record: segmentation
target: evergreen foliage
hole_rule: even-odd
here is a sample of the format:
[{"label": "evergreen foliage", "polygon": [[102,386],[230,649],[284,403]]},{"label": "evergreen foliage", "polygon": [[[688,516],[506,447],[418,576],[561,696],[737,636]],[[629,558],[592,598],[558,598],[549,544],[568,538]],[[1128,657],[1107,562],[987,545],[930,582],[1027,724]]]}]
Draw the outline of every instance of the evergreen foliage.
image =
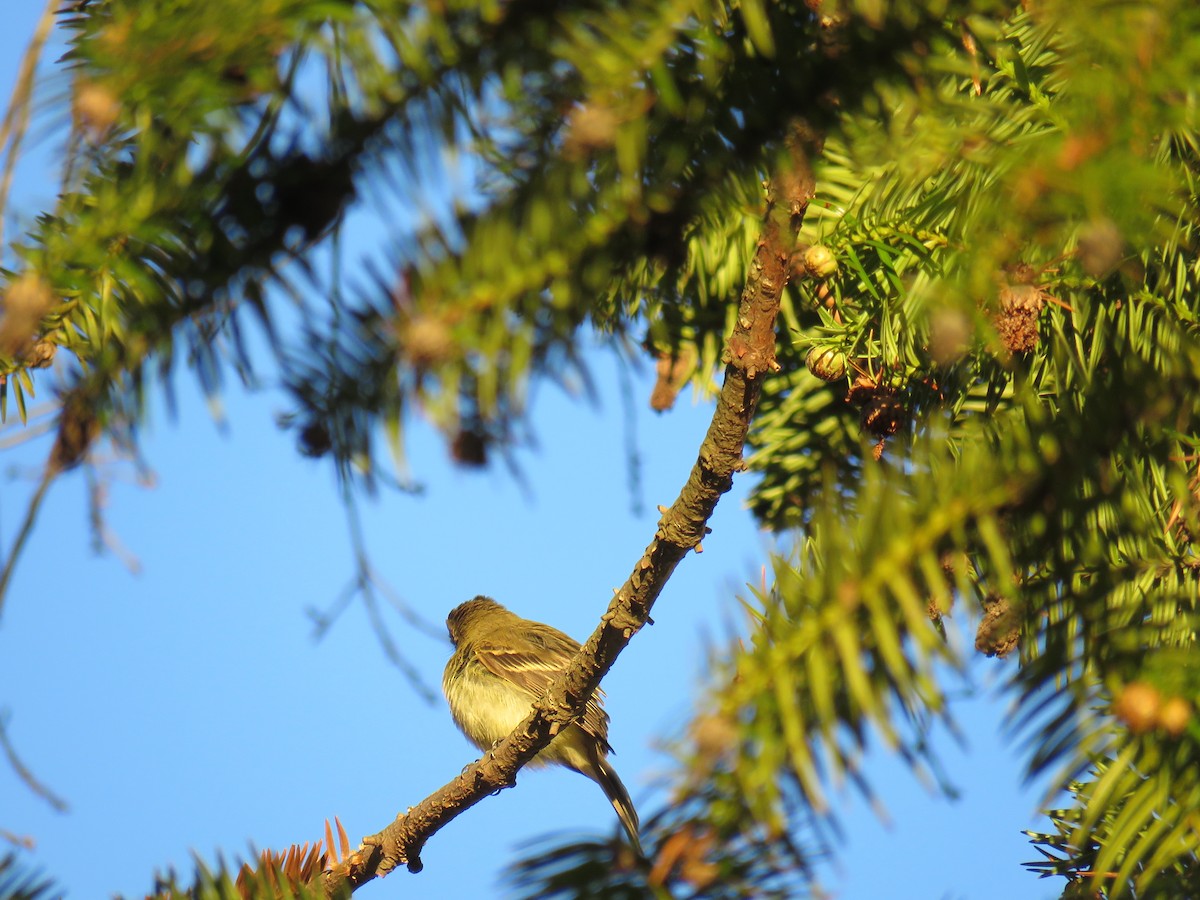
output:
[{"label": "evergreen foliage", "polygon": [[49,900],[62,894],[57,892],[53,883],[28,870],[18,854],[10,851],[0,858],[0,895],[8,900]]},{"label": "evergreen foliage", "polygon": [[[952,722],[944,677],[965,660],[941,627],[946,612],[982,618],[978,650],[1019,656],[1008,685],[1030,772],[1056,771],[1069,801],[1034,838],[1040,873],[1066,877],[1065,895],[1186,896],[1200,880],[1200,669],[1196,662],[1200,516],[1200,8],[1190,0],[1033,1],[911,0],[404,3],[400,0],[77,0],[64,15],[73,119],[60,199],[17,240],[0,323],[0,374],[20,416],[49,359],[64,350],[61,414],[50,473],[79,464],[101,434],[133,444],[149,384],[185,365],[213,392],[229,374],[269,371],[289,387],[300,450],[331,459],[347,485],[375,486],[382,434],[402,467],[404,426],[418,405],[449,437],[460,461],[477,464],[516,441],[533,385],[579,374],[584,334],[608,335],[613,352],[675,359],[700,390],[710,389],[760,232],[765,183],[798,133],[815,146],[816,196],[804,221],[777,338],[781,373],[767,381],[753,433],[754,515],[778,537],[770,581],[747,597],[752,637],[717,663],[698,723],[720,736],[681,751],[678,812],[657,817],[656,845],[684,862],[654,877],[598,865],[608,847],[583,843],[544,851],[516,867],[515,881],[528,896],[649,896],[669,882],[684,896],[781,896],[801,892],[809,874],[796,843],[825,814],[828,779],[848,777],[870,794],[854,763],[873,734],[920,767],[933,721]],[[369,195],[396,214],[387,263],[345,276],[344,214]],[[246,330],[258,327],[272,355],[255,359]]]}]

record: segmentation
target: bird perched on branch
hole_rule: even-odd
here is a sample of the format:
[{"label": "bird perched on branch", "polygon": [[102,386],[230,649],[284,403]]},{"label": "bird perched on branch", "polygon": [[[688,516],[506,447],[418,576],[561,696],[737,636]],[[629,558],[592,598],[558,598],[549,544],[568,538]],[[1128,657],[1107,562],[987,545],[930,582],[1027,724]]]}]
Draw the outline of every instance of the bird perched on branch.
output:
[{"label": "bird perched on branch", "polygon": [[[445,668],[442,685],[454,720],[467,739],[486,752],[514,730],[580,649],[580,644],[554,627],[520,617],[488,597],[478,596],[454,608],[446,619],[450,637],[456,649]],[[621,780],[606,757],[612,750],[607,741],[609,716],[601,707],[603,692],[598,689],[588,702],[583,715],[554,738],[528,765],[561,764],[597,782],[609,798],[634,847],[641,855],[637,813]]]}]

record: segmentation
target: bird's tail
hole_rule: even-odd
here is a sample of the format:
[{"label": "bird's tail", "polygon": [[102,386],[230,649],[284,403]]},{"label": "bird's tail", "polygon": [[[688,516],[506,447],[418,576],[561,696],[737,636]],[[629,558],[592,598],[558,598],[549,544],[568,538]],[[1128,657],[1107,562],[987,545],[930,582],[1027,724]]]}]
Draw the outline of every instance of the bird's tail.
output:
[{"label": "bird's tail", "polygon": [[639,817],[626,789],[618,775],[605,756],[597,747],[594,756],[594,772],[593,779],[601,786],[614,808],[634,848],[639,856],[644,856],[640,842],[639,829]]}]

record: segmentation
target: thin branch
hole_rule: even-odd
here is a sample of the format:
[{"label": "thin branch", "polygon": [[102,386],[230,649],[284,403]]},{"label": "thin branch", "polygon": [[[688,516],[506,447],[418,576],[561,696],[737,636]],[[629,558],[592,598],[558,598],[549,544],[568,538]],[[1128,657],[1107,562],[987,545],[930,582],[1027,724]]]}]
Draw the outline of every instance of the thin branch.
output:
[{"label": "thin branch", "polygon": [[635,364],[635,359],[631,353],[627,356],[622,347],[616,358],[620,401],[623,415],[623,435],[625,447],[627,478],[631,514],[638,517],[643,514],[645,505],[643,496],[642,465],[637,436],[637,422],[633,380],[631,372]]},{"label": "thin branch", "polygon": [[427,620],[410,605],[373,566],[369,566],[367,575],[378,591],[407,623],[416,630],[434,639],[449,643],[444,624],[440,623],[435,624]]},{"label": "thin branch", "polygon": [[433,703],[437,692],[427,684],[421,673],[404,655],[391,634],[379,601],[380,595],[414,628],[434,638],[446,639],[444,628],[437,628],[417,614],[379,574],[370,563],[357,505],[351,486],[347,482],[343,487],[343,507],[346,513],[354,560],[355,571],[350,581],[326,610],[308,607],[307,613],[314,625],[314,639],[322,640],[337,619],[348,609],[355,598],[360,598],[371,626],[387,659],[399,669],[422,698],[428,703]]},{"label": "thin branch", "polygon": [[0,747],[3,751],[11,767],[18,776],[29,788],[32,792],[43,799],[58,812],[66,812],[69,808],[67,802],[38,780],[18,756],[7,734],[7,712],[0,714]]},{"label": "thin branch", "polygon": [[20,835],[0,827],[0,839],[23,849],[31,851],[36,848],[36,842],[34,838],[28,835]]},{"label": "thin branch", "polygon": [[104,513],[108,495],[108,481],[98,476],[97,467],[89,463],[84,468],[85,481],[87,486],[89,517],[91,527],[93,551],[98,555],[107,550],[115,555],[131,574],[138,575],[142,569],[141,563],[137,556],[125,546],[116,532],[107,524]]},{"label": "thin branch", "polygon": [[7,556],[0,565],[0,614],[2,614],[8,586],[15,569],[16,564],[31,533],[48,490],[59,470],[47,464],[42,474],[38,486],[28,504],[24,518]]},{"label": "thin branch", "polygon": [[0,248],[3,248],[3,236],[4,214],[21,143],[27,128],[30,115],[30,102],[34,78],[38,61],[53,24],[55,7],[58,0],[47,0],[46,6],[39,20],[34,34],[22,59],[19,75],[3,122],[0,126],[0,152],[8,145],[5,162],[0,180]]},{"label": "thin branch", "polygon": [[736,324],[727,344],[725,379],[712,420],[689,477],[677,500],[664,511],[653,538],[610,604],[599,625],[566,670],[513,733],[448,784],[377,833],[364,838],[360,849],[327,873],[325,888],[330,896],[347,884],[353,889],[404,864],[413,873],[421,870],[420,850],[431,835],[481,799],[515,783],[515,773],[579,715],[622,649],[649,619],[652,607],[676,566],[690,550],[698,549],[718,500],[731,487],[734,473],[745,468],[742,451],[765,376],[776,369],[774,330],[782,293],[789,278],[788,258],[794,247],[796,234],[814,190],[806,155],[796,140],[789,169],[777,178],[769,195],[763,228],[741,297]]},{"label": "thin branch", "polygon": [[404,675],[427,703],[433,703],[437,694],[426,682],[418,668],[402,654],[382,616],[376,595],[377,580],[370,564],[358,508],[349,482],[343,485],[343,503],[346,510],[355,561],[355,588],[361,596],[369,621],[386,656]]},{"label": "thin branch", "polygon": [[15,434],[0,439],[0,451],[6,450],[40,437],[54,429],[57,421],[50,415],[38,422],[32,422]]}]

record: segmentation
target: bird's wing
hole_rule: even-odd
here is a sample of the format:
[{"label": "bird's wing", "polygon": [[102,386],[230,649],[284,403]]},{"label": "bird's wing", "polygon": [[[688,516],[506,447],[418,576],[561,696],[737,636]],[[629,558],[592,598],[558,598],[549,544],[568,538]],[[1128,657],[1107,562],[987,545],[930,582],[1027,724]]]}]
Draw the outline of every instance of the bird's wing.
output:
[{"label": "bird's wing", "polygon": [[[522,635],[524,639],[519,647],[501,646],[489,641],[481,641],[475,647],[475,652],[482,665],[494,674],[522,689],[534,699],[542,697],[552,682],[567,666],[581,646],[571,638],[547,625],[534,631],[527,631]],[[608,716],[602,707],[604,693],[598,687],[578,723],[585,731],[601,740],[606,750],[610,750],[607,744]]]}]

